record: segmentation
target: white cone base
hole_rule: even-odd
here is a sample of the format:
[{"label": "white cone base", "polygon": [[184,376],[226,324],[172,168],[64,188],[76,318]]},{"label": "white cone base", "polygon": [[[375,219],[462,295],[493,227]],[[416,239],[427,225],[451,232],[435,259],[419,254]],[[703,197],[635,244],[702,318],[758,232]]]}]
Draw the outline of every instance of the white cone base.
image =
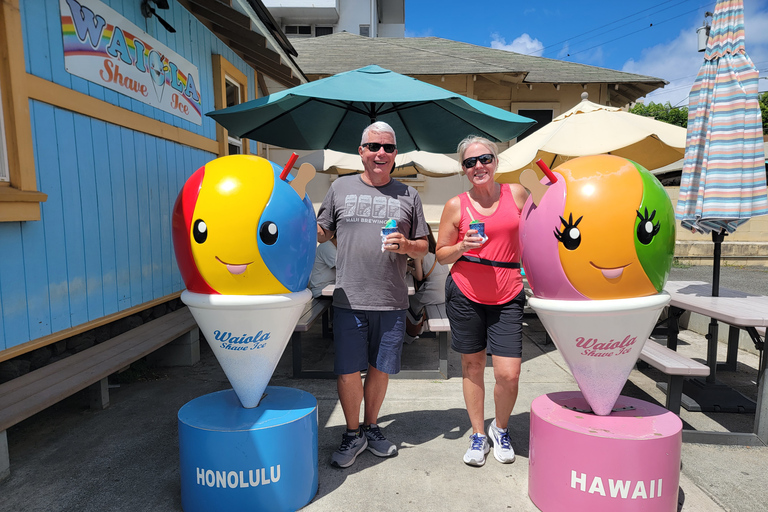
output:
[{"label": "white cone base", "polygon": [[305,305],[313,296],[308,289],[299,292],[275,295],[209,295],[184,291],[181,296],[182,301],[187,305],[231,384],[244,408],[252,408],[257,406],[282,355]]},{"label": "white cone base", "polygon": [[530,298],[528,303],[535,311],[566,361],[584,396],[595,414],[603,416],[610,413],[664,306],[668,304],[670,297],[666,292],[654,296],[610,300],[572,301]]}]

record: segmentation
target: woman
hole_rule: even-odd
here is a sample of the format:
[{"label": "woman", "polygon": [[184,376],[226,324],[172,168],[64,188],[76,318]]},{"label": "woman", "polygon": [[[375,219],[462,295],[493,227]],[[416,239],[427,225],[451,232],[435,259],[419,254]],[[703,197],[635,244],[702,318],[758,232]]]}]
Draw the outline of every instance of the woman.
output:
[{"label": "woman", "polygon": [[[442,213],[437,244],[437,261],[445,265],[454,263],[446,283],[446,310],[451,326],[452,348],[461,354],[464,398],[473,431],[464,460],[467,465],[482,466],[492,444],[495,458],[503,463],[512,463],[515,457],[507,429],[509,417],[517,399],[522,352],[522,324],[524,296],[519,260],[518,230],[521,210],[529,193],[519,184],[500,184],[493,181],[498,159],[496,144],[484,138],[472,136],[462,141],[457,148],[462,168],[471,185],[471,189],[449,200]],[[486,362],[486,352],[491,354],[495,380],[494,394],[495,416],[486,436],[484,426],[484,373]],[[484,237],[478,236],[478,230],[469,228],[473,220],[484,222]]]},{"label": "woman", "polygon": [[411,273],[418,286],[414,295],[409,296],[409,306],[406,317],[406,334],[404,338],[405,343],[411,343],[423,331],[424,307],[428,305],[441,304],[445,302],[445,283],[449,270],[447,266],[442,265],[436,261],[436,242],[431,228],[428,224],[429,231],[428,238],[428,253],[422,258],[413,259],[413,266]]}]

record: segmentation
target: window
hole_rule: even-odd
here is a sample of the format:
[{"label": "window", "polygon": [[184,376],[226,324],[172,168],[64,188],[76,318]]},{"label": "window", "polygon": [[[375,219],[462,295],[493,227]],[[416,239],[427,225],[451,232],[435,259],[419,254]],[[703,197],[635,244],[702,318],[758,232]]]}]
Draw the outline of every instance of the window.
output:
[{"label": "window", "polygon": [[309,25],[286,25],[284,31],[285,35],[289,35],[312,36],[312,27]]},{"label": "window", "polygon": [[512,102],[510,105],[510,111],[537,121],[535,125],[523,134],[515,139],[515,142],[519,142],[550,122],[555,118],[560,115],[560,102]]},{"label": "window", "polygon": [[2,78],[0,100],[0,222],[36,221],[41,219],[40,203],[47,201],[47,195],[37,190],[37,181],[29,106],[30,92],[29,81],[42,80],[26,74],[22,27],[21,13],[18,0],[3,0],[0,4],[0,74]]},{"label": "window", "polygon": [[[225,75],[226,107],[229,107],[237,105],[241,103],[241,93],[239,84],[234,81],[231,77]],[[242,139],[228,134],[228,154],[232,155],[235,154],[243,154]]]},{"label": "window", "polygon": [[326,35],[330,35],[333,34],[333,27],[317,26],[315,28],[315,36],[318,37]]},{"label": "window", "polygon": [[519,109],[517,114],[534,120],[538,123],[532,127],[523,134],[517,137],[518,142],[529,136],[550,122],[551,122],[554,117],[553,109]]},{"label": "window", "polygon": [[[247,79],[245,74],[220,55],[213,55],[214,108],[217,110],[242,103],[247,100]],[[231,154],[249,154],[248,140],[230,136],[226,129],[217,124],[216,130],[216,136],[218,144],[218,156],[223,156]]]},{"label": "window", "polygon": [[359,28],[359,35],[366,37],[370,37],[370,25],[360,25]]}]

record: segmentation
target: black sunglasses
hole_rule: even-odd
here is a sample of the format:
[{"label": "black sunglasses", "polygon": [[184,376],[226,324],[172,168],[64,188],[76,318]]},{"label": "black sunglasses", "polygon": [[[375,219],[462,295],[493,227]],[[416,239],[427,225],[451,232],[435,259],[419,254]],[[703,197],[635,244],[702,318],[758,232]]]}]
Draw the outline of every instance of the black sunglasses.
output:
[{"label": "black sunglasses", "polygon": [[491,154],[485,154],[475,157],[471,157],[463,160],[462,164],[464,168],[469,169],[474,168],[478,160],[484,165],[491,164],[494,160],[494,156]]},{"label": "black sunglasses", "polygon": [[393,153],[397,148],[395,144],[387,144],[375,143],[371,142],[369,143],[365,143],[361,144],[362,147],[366,147],[372,152],[378,152],[383,146],[385,153]]}]

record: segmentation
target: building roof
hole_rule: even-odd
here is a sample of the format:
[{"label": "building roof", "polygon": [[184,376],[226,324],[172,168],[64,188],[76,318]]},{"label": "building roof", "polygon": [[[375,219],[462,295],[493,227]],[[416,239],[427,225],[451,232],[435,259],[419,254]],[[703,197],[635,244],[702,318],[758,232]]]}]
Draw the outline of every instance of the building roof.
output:
[{"label": "building roof", "polygon": [[[260,0],[248,0],[250,7],[263,25],[266,34],[262,34],[260,29],[252,23],[250,16],[219,0],[187,0],[181,4],[244,60],[256,70],[267,73],[271,78],[288,87],[300,85],[306,78],[291,58],[296,52],[285,36],[277,27],[274,20]],[[274,40],[275,49],[270,48],[270,39]],[[288,62],[287,66],[280,58]]]},{"label": "building roof", "polygon": [[298,53],[296,61],[306,75],[330,75],[374,64],[399,73],[408,75],[495,74],[508,75],[502,79],[517,83],[534,84],[538,83],[569,84],[606,83],[618,87],[617,91],[630,102],[669,83],[663,79],[581,64],[499,50],[436,37],[414,38],[370,38],[342,32],[320,37],[291,40]]}]

